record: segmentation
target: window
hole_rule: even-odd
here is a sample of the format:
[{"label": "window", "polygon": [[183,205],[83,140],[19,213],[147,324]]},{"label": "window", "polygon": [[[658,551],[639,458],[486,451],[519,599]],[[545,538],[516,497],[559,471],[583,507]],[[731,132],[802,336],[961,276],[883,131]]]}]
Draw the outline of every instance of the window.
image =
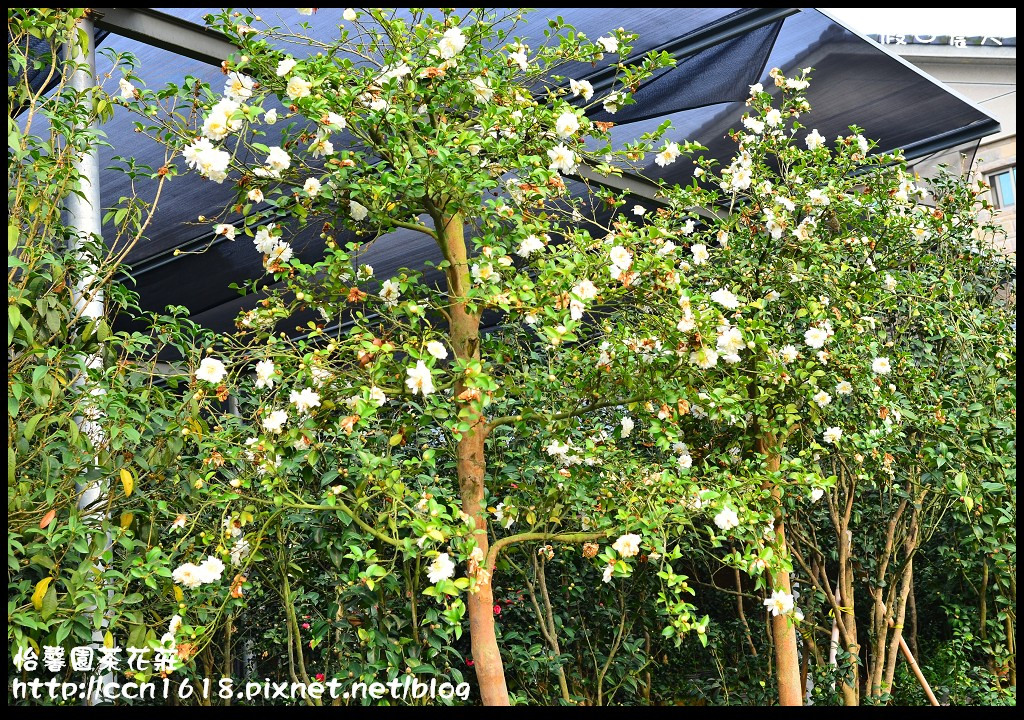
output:
[{"label": "window", "polygon": [[998,208],[1015,207],[1016,183],[1016,168],[1012,167],[1007,170],[988,176],[988,182],[991,188],[992,203]]}]

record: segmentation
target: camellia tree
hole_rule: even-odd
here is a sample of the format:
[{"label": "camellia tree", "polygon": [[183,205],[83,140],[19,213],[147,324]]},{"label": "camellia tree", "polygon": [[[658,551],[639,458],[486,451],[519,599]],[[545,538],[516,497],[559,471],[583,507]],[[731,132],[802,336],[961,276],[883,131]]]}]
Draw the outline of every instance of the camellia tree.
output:
[{"label": "camellia tree", "polygon": [[[529,48],[513,36],[517,16],[445,12],[440,18],[345,10],[336,40],[325,43],[236,12],[210,21],[241,48],[225,67],[223,94],[192,83],[155,92],[123,86],[124,102],[145,114],[141,127],[211,182],[237,184],[237,201],[213,222],[212,232],[237,242],[250,236],[275,287],[254,283],[261,299],[193,367],[188,402],[197,419],[182,460],[203,468],[177,524],[201,531],[186,545],[195,556],[174,570],[174,581],[188,591],[182,606],[242,601],[249,567],[266,563],[283,515],[324,514],[395,557],[390,571],[375,553],[357,555],[359,584],[370,589],[399,567],[428,577],[426,591],[456,630],[468,609],[474,667],[485,704],[509,702],[494,624],[492,582],[503,567],[500,551],[516,544],[581,544],[607,583],[631,574],[640,560],[657,564],[665,636],[703,635],[708,622],[684,596],[693,591],[672,563],[703,547],[767,588],[780,702],[799,705],[802,697],[795,628],[804,614],[794,600],[785,520],[837,486],[824,458],[881,452],[888,436],[912,437],[898,419],[922,416],[920,382],[942,383],[941,374],[914,370],[911,350],[883,315],[896,312],[900,288],[916,294],[944,254],[921,252],[932,243],[965,242],[966,209],[957,225],[929,206],[898,155],[869,155],[870,143],[855,130],[831,143],[802,127],[810,70],[773,74],[778,93],[753,86],[735,158],[726,168],[699,157],[690,187],[663,187],[663,207],[623,209],[625,197],[569,181],[583,162],[606,174],[652,155],[662,167],[702,149],[657,132],[620,148],[610,143],[611,124],[588,120],[591,107],[614,113],[645,78],[670,60],[658,54],[616,64],[617,82],[599,93],[580,77],[559,77],[607,58],[628,58],[633,37],[621,28],[593,41],[556,22],[544,47]],[[414,267],[380,279],[360,257],[369,243],[395,229],[429,238],[437,246],[436,274]],[[311,265],[298,258],[290,238],[310,225],[323,228],[324,257]],[[531,459],[516,466],[487,464],[511,445]],[[242,567],[229,588],[220,584],[226,560]],[[284,599],[290,598],[288,561],[280,559]],[[231,394],[239,401],[237,414],[217,406]],[[210,528],[210,508],[229,528]]]},{"label": "camellia tree", "polygon": [[[474,665],[485,704],[509,701],[494,631],[490,580],[500,548],[523,541],[579,543],[605,538],[617,527],[643,525],[649,489],[619,480],[636,465],[611,436],[628,437],[634,421],[623,415],[613,427],[587,427],[578,420],[598,410],[666,397],[666,383],[690,365],[673,350],[666,314],[650,310],[675,298],[678,276],[671,254],[640,251],[670,246],[658,227],[624,222],[601,240],[581,225],[589,206],[569,192],[565,180],[585,157],[611,154],[606,126],[587,121],[586,108],[600,103],[609,113],[630,101],[628,90],[669,60],[656,54],[622,70],[613,90],[598,98],[589,83],[554,77],[560,66],[629,54],[632,36],[620,29],[594,42],[559,26],[547,46],[533,51],[507,34],[517,18],[447,13],[439,19],[346,11],[339,41],[327,46],[271,28],[257,32],[254,16],[224,15],[216,25],[242,48],[238,60],[227,64],[224,97],[208,104],[195,127],[177,122],[148,126],[158,138],[182,149],[185,162],[215,183],[238,177],[241,224],[215,223],[216,234],[252,236],[269,274],[285,286],[239,320],[241,330],[195,370],[196,398],[253,393],[239,420],[224,418],[221,433],[195,435],[203,461],[221,470],[196,487],[218,502],[341,513],[373,538],[410,556],[430,557],[428,594],[457,597],[446,602],[448,620],[457,623],[465,609],[458,593],[466,589]],[[529,527],[490,544],[487,533],[486,442],[507,428],[542,445],[555,464],[537,484],[542,497],[565,495],[541,513],[532,498],[496,503],[495,518]],[[411,270],[378,283],[370,266],[358,264],[359,243],[338,248],[334,234],[344,229],[375,236],[400,227],[435,240],[444,279],[439,288]],[[305,308],[315,308],[327,321],[349,316],[352,330],[331,334],[316,327],[301,341],[273,334],[278,322]],[[326,259],[311,266],[298,261],[287,235],[314,220],[325,222]],[[689,588],[666,567],[664,605],[679,633],[702,626],[680,595]],[[602,557],[606,578],[628,575],[643,538],[627,531]],[[194,589],[220,578],[223,567],[216,558],[176,569],[176,581]],[[193,86],[144,95],[130,85],[123,92],[129,105],[192,100]],[[481,317],[492,309],[523,329],[490,340],[481,333]],[[280,39],[314,46],[318,53],[299,61],[276,46]],[[290,122],[278,146],[261,143],[266,124]],[[634,347],[633,355],[613,363],[606,334]],[[452,470],[462,513],[451,513],[452,491],[443,482]],[[675,162],[683,149],[671,142],[661,150],[665,163]],[[453,556],[467,560],[468,576],[456,579]],[[654,137],[629,150],[633,154],[650,151]],[[438,449],[453,460],[453,467],[438,465]],[[276,95],[287,110],[267,107]],[[614,309],[601,323],[601,304]]]}]

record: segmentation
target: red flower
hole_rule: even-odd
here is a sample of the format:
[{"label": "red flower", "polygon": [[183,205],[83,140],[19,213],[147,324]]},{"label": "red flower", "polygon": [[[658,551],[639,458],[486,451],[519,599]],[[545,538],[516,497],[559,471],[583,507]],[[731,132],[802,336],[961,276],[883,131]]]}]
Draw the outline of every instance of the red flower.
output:
[{"label": "red flower", "polygon": [[471,667],[474,665],[474,661],[471,659],[467,659],[466,661],[466,665],[470,667]]},{"label": "red flower", "polygon": [[301,624],[302,629],[310,629],[310,624],[305,622]]},{"label": "red flower", "polygon": [[316,673],[315,677],[318,682],[323,682],[325,679],[325,674],[321,673]]},{"label": "red flower", "polygon": [[502,611],[500,605],[496,603],[493,607],[493,611],[495,615],[499,615]]}]

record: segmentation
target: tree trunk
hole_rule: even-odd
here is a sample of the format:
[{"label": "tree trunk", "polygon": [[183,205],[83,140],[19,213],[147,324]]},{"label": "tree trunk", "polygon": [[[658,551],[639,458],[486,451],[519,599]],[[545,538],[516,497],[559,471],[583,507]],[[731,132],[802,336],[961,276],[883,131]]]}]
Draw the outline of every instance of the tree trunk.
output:
[{"label": "tree trunk", "polygon": [[[778,615],[771,618],[780,706],[801,706],[803,697],[795,626],[788,615]],[[765,434],[758,441],[758,451],[767,456],[766,464],[768,472],[777,472],[781,464],[780,450],[777,439],[773,435]],[[772,484],[771,493],[775,506],[775,532],[779,547],[779,551],[783,557],[788,557],[781,500],[781,492],[776,485]],[[776,573],[773,578],[773,589],[792,594],[789,573],[783,570]]]},{"label": "tree trunk", "polygon": [[910,592],[908,600],[908,611],[909,635],[907,639],[908,647],[915,658],[919,656],[919,651],[917,639],[918,633],[918,625],[914,579],[912,575],[910,585]]},{"label": "tree trunk", "polygon": [[[462,216],[444,216],[442,226],[437,228],[437,234],[449,266],[446,270],[450,302],[448,311],[450,319],[449,337],[455,356],[461,360],[478,360],[480,356],[479,339],[480,311],[470,312],[467,306],[467,293],[470,284]],[[457,472],[464,512],[474,519],[476,528],[475,541],[486,557],[488,549],[485,491],[485,459],[486,421],[479,413],[463,413],[470,410],[469,402],[458,399],[467,387],[462,376],[455,383],[456,401],[462,418],[471,428],[463,434],[457,445]],[[492,585],[489,581],[476,584],[475,592],[470,593],[467,600],[470,624],[471,650],[482,699],[484,705],[508,705],[509,701],[502,661],[495,634]]]}]

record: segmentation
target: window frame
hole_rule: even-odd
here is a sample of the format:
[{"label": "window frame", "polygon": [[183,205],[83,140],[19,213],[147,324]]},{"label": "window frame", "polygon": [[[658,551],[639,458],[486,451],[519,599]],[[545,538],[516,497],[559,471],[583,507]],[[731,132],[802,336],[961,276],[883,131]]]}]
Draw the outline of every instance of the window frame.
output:
[{"label": "window frame", "polygon": [[[987,173],[985,178],[990,190],[990,197],[993,206],[998,209],[1015,208],[1016,200],[1016,165],[1011,165],[999,169],[998,171]],[[1008,204],[1004,202],[1003,195],[998,178],[1003,175],[1008,176],[1013,190],[1013,202]]]}]

